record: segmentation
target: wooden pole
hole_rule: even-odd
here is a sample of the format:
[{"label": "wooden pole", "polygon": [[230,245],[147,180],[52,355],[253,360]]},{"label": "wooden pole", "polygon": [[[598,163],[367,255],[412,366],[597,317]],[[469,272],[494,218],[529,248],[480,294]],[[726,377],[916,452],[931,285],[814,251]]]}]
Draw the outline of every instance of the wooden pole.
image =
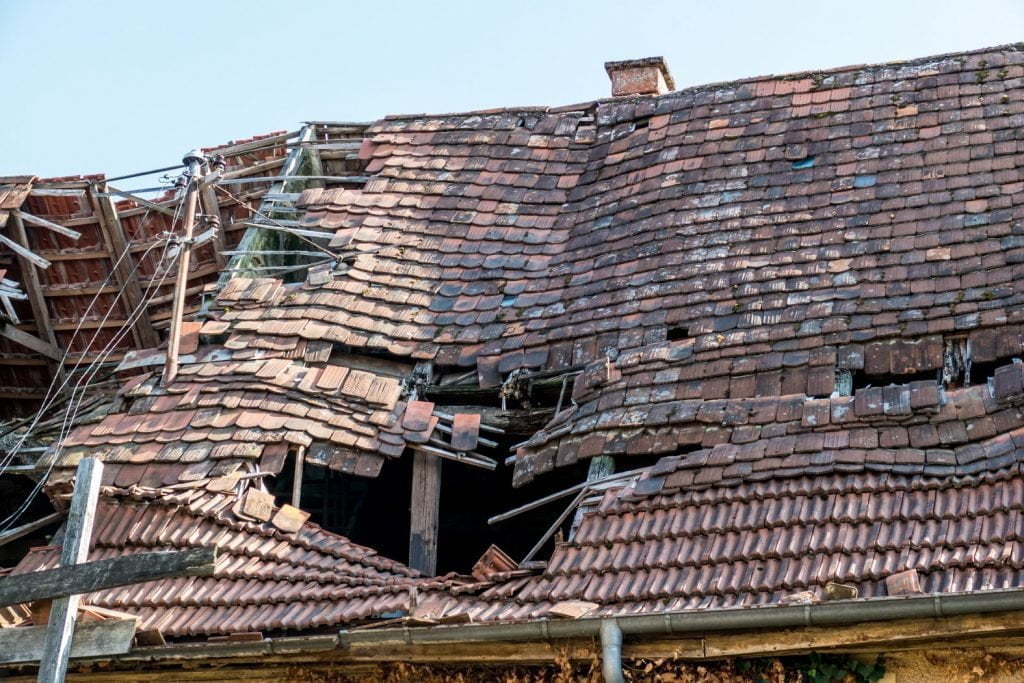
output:
[{"label": "wooden pole", "polygon": [[[61,567],[67,567],[84,562],[87,558],[92,534],[103,467],[102,461],[93,457],[88,457],[79,462],[61,555]],[[80,595],[76,594],[54,600],[52,604],[38,676],[39,683],[59,683],[64,680],[71,644]]]},{"label": "wooden pole", "polygon": [[430,577],[436,575],[437,553],[437,537],[440,495],[442,459],[418,450],[414,452],[412,482],[409,551],[409,565]]},{"label": "wooden pole", "polygon": [[187,285],[198,191],[198,185],[201,179],[200,168],[203,158],[197,150],[184,157],[184,161],[188,168],[186,206],[184,221],[184,228],[178,260],[178,265],[168,337],[168,349],[162,383],[165,387],[173,382],[177,374],[181,331]]}]

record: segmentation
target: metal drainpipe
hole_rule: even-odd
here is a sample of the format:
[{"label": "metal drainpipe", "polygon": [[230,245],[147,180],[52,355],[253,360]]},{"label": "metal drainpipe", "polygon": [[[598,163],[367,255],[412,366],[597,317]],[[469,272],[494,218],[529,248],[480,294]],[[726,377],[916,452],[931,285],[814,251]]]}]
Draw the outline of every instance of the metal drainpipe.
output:
[{"label": "metal drainpipe", "polygon": [[600,638],[602,650],[602,672],[605,683],[624,683],[622,664],[622,644],[623,636],[622,631],[615,619],[603,619],[600,625]]}]

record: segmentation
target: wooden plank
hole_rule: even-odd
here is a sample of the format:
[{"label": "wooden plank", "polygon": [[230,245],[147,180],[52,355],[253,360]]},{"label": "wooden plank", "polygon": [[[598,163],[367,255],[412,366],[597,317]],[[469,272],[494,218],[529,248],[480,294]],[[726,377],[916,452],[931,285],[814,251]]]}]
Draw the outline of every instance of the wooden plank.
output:
[{"label": "wooden plank", "polygon": [[0,607],[47,599],[55,599],[77,594],[84,594],[116,587],[160,579],[187,576],[209,576],[213,574],[215,557],[214,548],[194,548],[189,550],[140,553],[91,562],[0,578]]},{"label": "wooden plank", "polygon": [[[70,641],[69,657],[100,657],[127,653],[130,649],[137,625],[137,619],[113,619],[80,623],[75,626],[73,636]],[[31,627],[7,628],[0,629],[0,663],[7,664],[35,662],[41,662],[39,681],[50,680],[63,681],[63,674],[59,679],[43,678],[43,671],[46,666],[44,651],[44,642],[47,632],[47,626],[33,626]]]},{"label": "wooden plank", "polygon": [[81,238],[81,233],[61,225],[19,210],[14,212],[15,218],[20,218],[25,222],[57,233],[68,237],[76,241]]},{"label": "wooden plank", "polygon": [[[31,267],[27,259],[21,258],[20,261],[22,273],[25,279],[26,292],[28,296],[36,330],[38,336],[55,348],[60,348],[55,335],[55,331],[49,317],[49,313],[38,272]],[[11,230],[14,237],[20,244],[29,245],[21,212],[16,212]],[[50,371],[61,379],[65,376],[63,364],[50,362]]]},{"label": "wooden plank", "polygon": [[[103,468],[102,462],[94,457],[86,457],[77,466],[75,486],[69,510],[61,556],[61,567],[69,567],[84,562],[87,558],[93,529]],[[78,605],[80,601],[79,594],[53,600],[41,656],[38,679],[39,683],[59,683],[63,681],[71,648]]]},{"label": "wooden plank", "polygon": [[19,256],[27,260],[37,267],[43,269],[48,269],[51,265],[49,261],[37,255],[30,250],[22,246],[13,240],[0,233],[0,243],[4,244],[7,246]]},{"label": "wooden plank", "polygon": [[418,450],[414,452],[412,483],[409,552],[409,565],[428,576],[434,576],[436,572],[437,544],[442,459]]},{"label": "wooden plank", "polygon": [[[62,519],[66,516],[66,512],[62,511],[58,511],[45,516],[41,518],[12,529],[0,533],[0,546],[4,545],[45,527]],[[22,466],[14,465],[10,465],[3,469],[5,473],[31,472],[38,472],[40,469],[33,465]],[[29,468],[27,469],[17,469],[19,468]]]},{"label": "wooden plank", "polygon": [[[128,244],[113,201],[110,197],[98,196],[106,191],[106,183],[91,184],[87,194],[94,213],[100,218],[99,225],[105,248],[112,256],[112,261],[115,265],[115,272],[119,286],[124,288],[124,302],[128,312],[139,309],[142,301],[142,291],[135,273],[136,268],[131,255],[127,253]],[[138,348],[153,348],[159,345],[159,336],[153,326],[147,310],[143,309],[139,313],[131,332]],[[122,254],[126,254],[124,258],[118,258]]]},{"label": "wooden plank", "polygon": [[3,336],[31,350],[41,354],[49,358],[59,362],[63,360],[65,354],[59,347],[29,333],[23,331],[8,323],[4,323],[0,325],[0,336]]}]

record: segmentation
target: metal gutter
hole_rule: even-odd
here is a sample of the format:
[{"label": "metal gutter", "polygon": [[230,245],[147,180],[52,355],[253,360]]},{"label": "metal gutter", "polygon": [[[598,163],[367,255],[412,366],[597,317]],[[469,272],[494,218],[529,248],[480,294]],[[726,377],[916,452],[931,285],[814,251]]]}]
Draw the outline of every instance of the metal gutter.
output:
[{"label": "metal gutter", "polygon": [[1024,611],[1024,589],[857,599],[807,605],[796,605],[730,608],[702,611],[688,611],[606,617],[588,617],[572,620],[541,620],[521,623],[471,624],[415,629],[411,628],[352,631],[340,631],[339,638],[342,647],[380,643],[418,644],[491,641],[546,640],[599,637],[602,622],[613,618],[625,636],[665,634],[670,635],[715,631],[837,625],[904,619],[920,619],[1012,611]]},{"label": "metal gutter", "polygon": [[1024,589],[857,599],[807,605],[768,606],[582,618],[578,619],[543,619],[526,622],[370,629],[352,631],[342,630],[336,635],[286,637],[255,642],[198,643],[136,648],[126,654],[103,659],[115,662],[132,662],[183,659],[204,659],[297,653],[351,648],[386,647],[492,642],[552,641],[583,638],[600,639],[602,623],[613,622],[625,636],[683,635],[712,631],[733,631],[818,626],[829,626],[911,619],[927,619],[976,614],[1024,611]]}]

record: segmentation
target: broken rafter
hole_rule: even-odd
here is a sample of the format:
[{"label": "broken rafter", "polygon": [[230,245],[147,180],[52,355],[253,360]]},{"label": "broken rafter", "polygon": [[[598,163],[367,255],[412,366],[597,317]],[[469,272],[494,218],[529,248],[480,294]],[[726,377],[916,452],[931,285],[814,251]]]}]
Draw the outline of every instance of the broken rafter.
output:
[{"label": "broken rafter", "polygon": [[0,234],[0,243],[7,245],[13,251],[18,255],[27,260],[37,267],[43,269],[48,269],[51,264],[49,261],[39,256],[30,250],[4,235]]},{"label": "broken rafter", "polygon": [[9,323],[0,323],[0,335],[46,357],[59,362],[64,359],[64,352],[61,348],[27,332],[21,330]]},{"label": "broken rafter", "polygon": [[[435,439],[434,446],[423,444],[410,444],[409,447],[415,451],[420,451],[433,456],[493,471],[497,466],[496,462],[478,454],[472,454],[474,457],[469,454],[460,454],[436,447],[438,444],[446,446],[449,445]],[[483,458],[483,460],[476,459]]]},{"label": "broken rafter", "polygon": [[[41,518],[12,529],[0,533],[0,546],[4,545],[41,529],[62,519],[66,516],[66,512],[62,511],[58,511],[45,516]],[[4,473],[11,473],[25,470],[14,469],[22,466],[8,466],[2,469]],[[28,467],[30,472],[38,472],[40,469],[33,465],[22,467]],[[24,452],[29,449],[20,449],[20,452]]]},{"label": "broken rafter", "polygon": [[14,212],[15,218],[20,218],[25,222],[51,231],[65,236],[77,241],[82,236],[79,232],[45,219],[41,218],[20,210]]},{"label": "broken rafter", "polygon": [[490,525],[506,520],[578,492],[603,488],[608,484],[637,475],[643,472],[643,468],[608,475],[600,480],[586,481],[563,490],[554,493],[503,513],[493,516],[487,520]]},{"label": "broken rafter", "polygon": [[[60,349],[54,329],[49,317],[49,312],[39,276],[35,269],[31,267],[27,259],[22,258],[21,263],[23,274],[26,280],[26,287],[37,335],[52,348]],[[28,244],[27,235],[23,221],[27,215],[19,211],[14,214],[11,228],[13,236],[22,244]],[[63,366],[58,362],[63,358],[63,354],[55,358],[45,353],[50,358],[49,369],[54,375],[63,378],[64,374]]]}]

